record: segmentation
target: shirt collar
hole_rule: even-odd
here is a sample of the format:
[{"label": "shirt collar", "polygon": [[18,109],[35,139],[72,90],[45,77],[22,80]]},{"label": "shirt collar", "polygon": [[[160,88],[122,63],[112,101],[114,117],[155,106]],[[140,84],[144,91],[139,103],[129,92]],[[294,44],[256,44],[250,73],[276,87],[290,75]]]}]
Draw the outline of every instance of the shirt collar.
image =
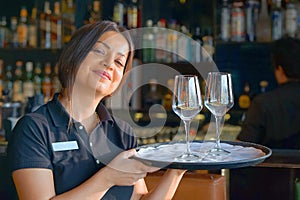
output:
[{"label": "shirt collar", "polygon": [[[56,93],[51,101],[48,102],[47,105],[50,115],[55,126],[68,126],[69,122],[70,116],[58,99],[59,93]],[[96,109],[96,113],[97,113],[101,122],[107,121],[111,123],[112,126],[114,123],[114,121],[111,115],[105,106],[100,102],[97,107]]]}]

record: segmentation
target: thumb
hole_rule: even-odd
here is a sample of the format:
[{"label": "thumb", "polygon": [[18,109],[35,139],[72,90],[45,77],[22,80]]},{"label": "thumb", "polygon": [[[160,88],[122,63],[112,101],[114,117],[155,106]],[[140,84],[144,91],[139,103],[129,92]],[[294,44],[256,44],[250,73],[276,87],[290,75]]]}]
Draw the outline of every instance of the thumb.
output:
[{"label": "thumb", "polygon": [[137,154],[136,150],[135,149],[131,149],[124,152],[124,158],[129,158]]}]

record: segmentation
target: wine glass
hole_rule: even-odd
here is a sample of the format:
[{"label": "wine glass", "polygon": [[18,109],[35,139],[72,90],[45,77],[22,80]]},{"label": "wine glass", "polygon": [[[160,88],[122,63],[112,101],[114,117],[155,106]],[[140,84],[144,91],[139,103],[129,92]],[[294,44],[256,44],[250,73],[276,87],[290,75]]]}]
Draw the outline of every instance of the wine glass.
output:
[{"label": "wine glass", "polygon": [[190,146],[190,124],[193,118],[201,111],[202,107],[202,103],[201,94],[198,77],[194,75],[176,75],[174,82],[174,92],[172,102],[172,108],[175,113],[183,120],[185,129],[186,137],[186,152],[176,158],[177,160],[182,161],[192,161],[199,160],[199,156],[195,154],[191,153]]},{"label": "wine glass", "polygon": [[229,109],[233,107],[234,103],[233,97],[232,86],[231,74],[223,72],[209,72],[206,82],[205,93],[204,104],[210,111],[214,115],[216,122],[216,143],[214,147],[209,152],[216,156],[222,156],[230,154],[230,152],[225,150],[221,148],[220,142],[221,126],[221,122],[224,116]]}]

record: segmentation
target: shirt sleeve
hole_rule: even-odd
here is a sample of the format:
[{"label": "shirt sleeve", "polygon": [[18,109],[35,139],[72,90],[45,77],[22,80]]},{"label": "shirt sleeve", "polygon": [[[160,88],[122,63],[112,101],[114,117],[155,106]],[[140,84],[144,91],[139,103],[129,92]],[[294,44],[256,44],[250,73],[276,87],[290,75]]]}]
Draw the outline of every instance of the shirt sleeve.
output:
[{"label": "shirt sleeve", "polygon": [[43,116],[38,114],[32,115],[26,115],[21,118],[17,123],[15,127],[12,132],[10,140],[8,144],[8,154],[10,170],[13,171],[18,169],[27,168],[45,168],[52,169],[52,163],[51,165],[49,146],[46,131],[49,131],[46,120]]},{"label": "shirt sleeve", "polygon": [[246,116],[245,120],[242,125],[242,129],[240,133],[237,138],[238,140],[257,143],[262,143],[265,136],[265,118],[264,116],[265,114],[262,101],[261,102],[259,98],[254,98],[246,114]]}]

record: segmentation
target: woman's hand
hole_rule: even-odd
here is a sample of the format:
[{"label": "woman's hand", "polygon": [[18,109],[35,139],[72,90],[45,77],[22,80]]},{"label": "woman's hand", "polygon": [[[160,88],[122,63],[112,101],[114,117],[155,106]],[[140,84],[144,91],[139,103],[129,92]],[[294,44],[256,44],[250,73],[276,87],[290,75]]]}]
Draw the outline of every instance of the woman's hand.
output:
[{"label": "woman's hand", "polygon": [[144,178],[147,174],[149,172],[153,172],[159,170],[159,168],[147,166],[140,162],[134,159],[131,159],[132,156],[136,155],[136,150],[134,149],[130,149],[132,150],[125,151],[121,153],[116,157],[102,170],[107,180],[110,185],[111,186],[115,185],[124,186],[134,185],[138,180]]}]

